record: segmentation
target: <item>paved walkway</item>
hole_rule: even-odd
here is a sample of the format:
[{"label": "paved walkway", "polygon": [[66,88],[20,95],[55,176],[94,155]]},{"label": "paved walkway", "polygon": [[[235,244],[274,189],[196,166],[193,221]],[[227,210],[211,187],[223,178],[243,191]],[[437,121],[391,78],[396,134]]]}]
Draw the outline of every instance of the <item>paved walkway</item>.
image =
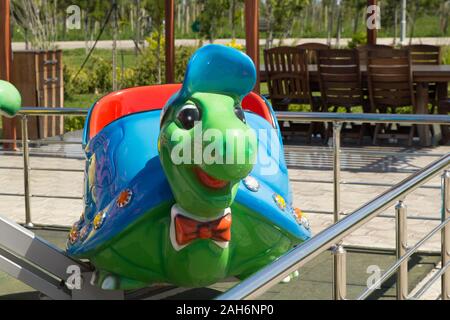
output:
[{"label": "paved walkway", "polygon": [[[413,38],[413,43],[416,44],[445,45],[450,45],[450,37],[425,37],[423,38]],[[282,40],[284,45],[295,45],[310,42],[327,43],[327,38],[291,38]],[[85,41],[61,41],[56,43],[57,47],[64,49],[64,50],[82,48],[86,46]],[[175,46],[197,46],[200,42],[195,39],[175,39]],[[119,40],[117,44],[119,49],[134,49],[136,44],[131,40]],[[112,40],[103,40],[98,42],[96,48],[103,49],[112,49]],[[12,50],[25,50],[25,42],[12,42]],[[390,45],[394,42],[394,38],[378,38],[378,44],[386,44]],[[229,44],[233,39],[218,39],[213,43],[220,44]],[[351,39],[349,38],[344,38],[340,40],[340,46],[346,46]],[[236,44],[245,45],[245,39],[236,39]],[[260,39],[260,45],[265,46],[265,39]],[[332,45],[336,45],[336,39],[332,39]],[[275,39],[273,44],[278,44],[279,40]],[[210,42],[205,41],[204,44],[208,44]],[[92,40],[89,45],[93,45]],[[407,40],[409,44],[409,39],[407,39]]]}]

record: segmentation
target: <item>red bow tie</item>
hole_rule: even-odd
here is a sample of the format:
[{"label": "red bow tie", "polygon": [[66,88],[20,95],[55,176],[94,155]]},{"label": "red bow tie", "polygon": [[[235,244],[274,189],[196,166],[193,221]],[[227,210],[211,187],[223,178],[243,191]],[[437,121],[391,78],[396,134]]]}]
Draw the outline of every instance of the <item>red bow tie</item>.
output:
[{"label": "red bow tie", "polygon": [[177,215],[174,220],[175,226],[176,241],[180,246],[188,244],[196,239],[211,239],[215,241],[226,242],[231,240],[231,225],[232,219],[230,213],[218,219],[207,222],[201,222],[181,215]]}]

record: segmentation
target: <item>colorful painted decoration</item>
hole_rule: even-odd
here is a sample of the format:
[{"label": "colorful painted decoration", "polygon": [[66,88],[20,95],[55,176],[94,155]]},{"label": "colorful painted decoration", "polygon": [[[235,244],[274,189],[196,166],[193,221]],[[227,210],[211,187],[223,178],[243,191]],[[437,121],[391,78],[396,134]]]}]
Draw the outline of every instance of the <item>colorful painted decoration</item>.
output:
[{"label": "colorful painted decoration", "polygon": [[81,228],[81,229],[79,233],[79,239],[80,241],[84,241],[87,237],[89,234],[91,230],[91,224],[88,224]]},{"label": "colorful painted decoration", "polygon": [[295,217],[297,222],[302,225],[307,229],[309,230],[310,229],[310,225],[309,221],[304,213],[298,208],[294,208],[293,210],[294,216]]},{"label": "colorful painted decoration", "polygon": [[68,239],[70,244],[74,244],[78,239],[79,238],[78,223],[75,223],[72,227],[69,233]]},{"label": "colorful painted decoration", "polygon": [[94,229],[96,230],[100,229],[104,222],[106,218],[106,214],[105,210],[100,212],[94,217],[93,222]]},{"label": "colorful painted decoration", "polygon": [[125,207],[126,206],[131,202],[132,196],[133,195],[131,190],[130,189],[126,189],[120,193],[118,197],[116,202],[118,207],[121,208]]},{"label": "colorful painted decoration", "polygon": [[283,212],[286,208],[286,202],[284,198],[280,195],[278,194],[274,194],[273,197],[274,200],[279,209],[283,210]]},{"label": "colorful painted decoration", "polygon": [[260,187],[259,183],[256,178],[253,177],[249,175],[243,180],[245,187],[251,191],[256,192],[258,191]]},{"label": "colorful painted decoration", "polygon": [[301,220],[301,224],[308,230],[310,229],[310,225],[309,221],[306,217],[302,217]]}]

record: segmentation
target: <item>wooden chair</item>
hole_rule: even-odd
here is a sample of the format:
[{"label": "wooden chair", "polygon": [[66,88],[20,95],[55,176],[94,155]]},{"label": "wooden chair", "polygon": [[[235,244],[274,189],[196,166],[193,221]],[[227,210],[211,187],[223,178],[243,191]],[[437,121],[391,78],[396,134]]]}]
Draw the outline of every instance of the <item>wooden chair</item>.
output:
[{"label": "wooden chair", "polygon": [[299,45],[296,46],[297,48],[306,50],[307,52],[307,60],[308,64],[317,64],[317,52],[321,50],[326,50],[330,49],[330,46],[325,44],[320,43],[316,43],[310,42],[311,43],[306,43]]},{"label": "wooden chair", "polygon": [[404,47],[410,51],[412,64],[427,65],[437,65],[441,64],[441,50],[439,46],[427,45],[412,45]]},{"label": "wooden chair", "polygon": [[[330,46],[325,44],[319,43],[309,42],[311,43],[306,43],[299,45],[295,46],[300,49],[306,50],[307,58],[307,63],[310,65],[316,65],[317,63],[317,52],[321,50],[326,50],[330,49]],[[320,88],[318,83],[316,82],[310,82],[310,86],[311,92],[320,92]]]},{"label": "wooden chair", "polygon": [[392,49],[392,47],[388,45],[375,45],[368,44],[364,45],[361,45],[356,48],[358,50],[359,54],[360,61],[360,65],[367,65],[368,56],[367,52],[371,50],[384,49]]},{"label": "wooden chair", "polygon": [[[282,46],[264,50],[265,66],[269,93],[272,104],[275,110],[283,111],[287,111],[290,104],[307,104],[311,105],[313,111],[318,111],[318,104],[312,97],[309,85],[309,76],[306,51],[295,47],[290,47]],[[280,123],[280,127],[284,134],[295,131],[297,133],[301,132],[300,127],[306,126],[301,124],[293,124],[289,123],[289,128]],[[309,141],[312,133],[312,126],[307,125],[306,133]]]},{"label": "wooden chair", "polygon": [[[328,111],[337,112],[339,107],[344,107],[347,112],[352,112],[352,108],[361,106],[364,112],[369,112],[367,105],[364,100],[364,94],[362,88],[358,51],[349,49],[343,50],[334,49],[332,50],[322,50],[317,53],[318,68],[320,85],[323,107],[323,111]],[[366,125],[357,126],[353,124],[351,130],[345,130],[346,126],[344,123],[343,130],[343,134],[348,135],[352,134],[357,136],[360,144],[362,142]],[[331,132],[331,126],[327,131],[327,139]]]},{"label": "wooden chair", "polygon": [[[412,112],[415,112],[416,106],[412,80],[411,59],[409,50],[403,49],[391,49],[384,48],[368,50],[368,58],[367,71],[369,95],[369,99],[372,112],[389,113],[387,112],[395,113],[399,107],[407,107],[412,106]],[[378,139],[408,139],[408,145],[412,144],[415,126],[407,127],[406,133],[401,129],[406,129],[397,124],[397,130],[394,130],[394,125],[384,126],[377,124],[375,130],[373,141],[375,145]]]},{"label": "wooden chair", "polygon": [[[412,45],[404,47],[410,51],[411,59],[413,65],[437,65],[441,64],[441,50],[439,46],[427,45]],[[431,113],[435,113],[438,106],[437,87],[437,83],[429,83],[429,101],[432,106]]]}]

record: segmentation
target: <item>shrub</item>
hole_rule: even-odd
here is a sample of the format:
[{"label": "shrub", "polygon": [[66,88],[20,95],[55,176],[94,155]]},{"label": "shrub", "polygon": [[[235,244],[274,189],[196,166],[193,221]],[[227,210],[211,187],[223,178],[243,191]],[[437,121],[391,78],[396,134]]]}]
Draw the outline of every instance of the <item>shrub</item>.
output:
[{"label": "shrub", "polygon": [[64,118],[64,128],[65,132],[79,130],[83,129],[85,120],[85,117],[79,116],[67,116],[65,117]]},{"label": "shrub", "polygon": [[363,44],[367,44],[367,36],[366,32],[359,32],[354,34],[353,34],[352,38],[348,43],[348,47],[351,49],[353,49]]},{"label": "shrub", "polygon": [[108,92],[112,90],[112,63],[100,57],[93,56],[91,64],[90,63],[91,69],[91,78],[94,84],[95,91],[103,93]]},{"label": "shrub", "polygon": [[124,89],[126,88],[130,88],[136,86],[136,70],[132,68],[125,68],[120,82],[120,87]]},{"label": "shrub", "polygon": [[447,65],[450,64],[450,46],[442,46],[441,49],[441,55],[442,63]]},{"label": "shrub", "polygon": [[80,94],[89,93],[94,91],[95,85],[90,76],[85,70],[81,70],[77,77],[74,78],[76,70],[64,65],[63,72],[63,76],[65,88],[64,93],[65,99],[70,99],[75,94]]},{"label": "shrub", "polygon": [[181,47],[176,48],[175,51],[175,81],[178,82],[182,82],[184,77],[187,66],[187,64],[190,58],[197,49],[197,47],[179,46]]}]

